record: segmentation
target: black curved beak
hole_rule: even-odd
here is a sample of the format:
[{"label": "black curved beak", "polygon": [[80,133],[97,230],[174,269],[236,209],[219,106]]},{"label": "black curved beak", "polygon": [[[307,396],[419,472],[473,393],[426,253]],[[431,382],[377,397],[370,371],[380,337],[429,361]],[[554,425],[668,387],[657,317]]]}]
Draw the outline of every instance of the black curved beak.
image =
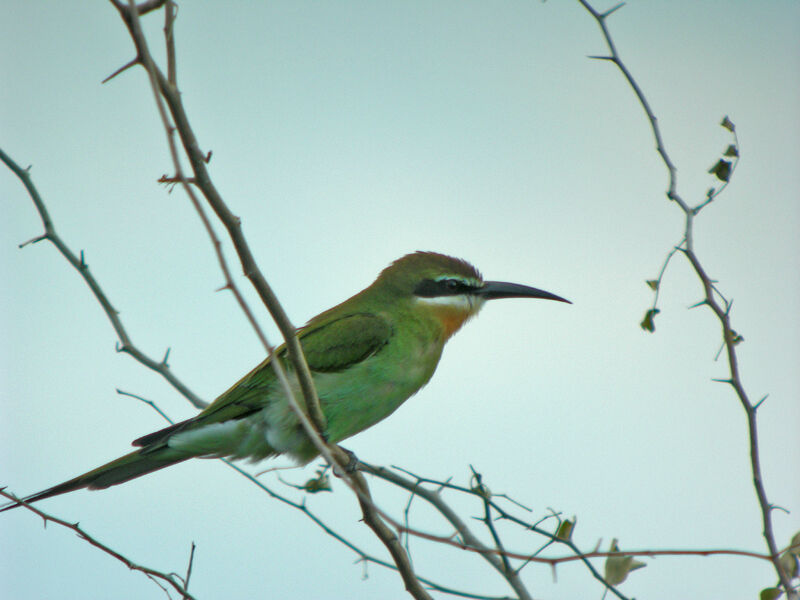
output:
[{"label": "black curved beak", "polygon": [[571,304],[571,302],[561,297],[546,291],[528,286],[513,283],[493,281],[489,281],[484,283],[482,287],[475,289],[474,294],[488,300],[504,298],[538,298],[559,301]]}]

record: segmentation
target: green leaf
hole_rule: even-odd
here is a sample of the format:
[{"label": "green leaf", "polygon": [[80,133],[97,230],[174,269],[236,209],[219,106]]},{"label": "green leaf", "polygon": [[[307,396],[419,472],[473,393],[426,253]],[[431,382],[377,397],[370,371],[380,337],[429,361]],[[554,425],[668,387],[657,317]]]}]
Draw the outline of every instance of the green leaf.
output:
[{"label": "green leaf", "polygon": [[766,588],[760,591],[759,600],[775,600],[782,595],[782,590],[778,588]]},{"label": "green leaf", "polygon": [[735,126],[731,120],[730,122],[730,120],[727,115],[726,115],[720,124],[722,127],[732,132],[736,131],[735,130]]},{"label": "green leaf", "polygon": [[634,557],[618,553],[617,539],[615,537],[612,541],[609,551],[615,553],[607,557],[604,568],[606,581],[611,585],[616,585],[625,581],[629,573],[637,569],[643,568],[647,565],[640,561],[635,560]]},{"label": "green leaf", "polygon": [[721,159],[707,171],[712,174],[713,174],[720,180],[726,182],[729,180],[731,171],[731,162]]},{"label": "green leaf", "polygon": [[729,145],[727,149],[724,154],[724,156],[731,157],[738,157],[739,153],[737,147],[734,145]]},{"label": "green leaf", "polygon": [[800,557],[800,530],[791,539],[789,552],[796,555]]},{"label": "green leaf", "polygon": [[785,552],[779,557],[779,561],[783,570],[790,579],[794,579],[798,574],[798,558],[790,552]]},{"label": "green leaf", "polygon": [[654,291],[657,291],[659,287],[659,283],[658,280],[647,280],[646,282],[649,287]]},{"label": "green leaf", "polygon": [[655,332],[654,317],[661,312],[659,309],[654,308],[647,311],[643,320],[640,324],[640,326],[643,330],[651,332]]},{"label": "green leaf", "polygon": [[566,519],[562,521],[556,533],[556,538],[558,539],[570,541],[573,533],[576,522],[576,518],[574,516],[572,520]]}]

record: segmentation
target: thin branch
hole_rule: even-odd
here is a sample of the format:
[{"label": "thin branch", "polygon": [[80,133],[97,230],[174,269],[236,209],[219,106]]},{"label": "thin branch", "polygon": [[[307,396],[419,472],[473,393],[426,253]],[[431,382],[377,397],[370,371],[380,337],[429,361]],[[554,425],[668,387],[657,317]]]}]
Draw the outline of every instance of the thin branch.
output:
[{"label": "thin branch", "polygon": [[484,509],[484,516],[482,520],[489,530],[496,548],[499,552],[501,557],[504,574],[512,573],[512,570],[505,549],[495,527],[491,513],[492,508],[490,502],[491,495],[487,488],[482,484],[482,475],[475,470],[471,465],[470,468],[476,481],[476,486],[479,490]]},{"label": "thin branch", "polygon": [[[465,544],[462,548],[479,553],[502,575],[522,600],[531,598],[519,577],[519,573],[514,571],[506,572],[497,556],[499,552],[484,546],[443,499],[437,494],[420,485],[427,482],[484,498],[480,494],[470,489],[450,483],[445,484],[415,475],[407,471],[417,481],[411,481],[384,467],[377,467],[360,462],[359,466],[373,475],[413,492],[436,508],[453,526],[462,538]],[[627,600],[615,587],[609,584],[572,542],[557,538],[550,533],[510,515],[490,499],[490,505],[504,517],[523,524],[525,528],[531,530],[552,540],[566,545],[579,556],[573,557],[564,557],[560,559],[549,559],[518,553],[502,552],[506,556],[526,561],[545,563],[551,565],[572,560],[582,560],[592,575],[616,596],[622,600]]]},{"label": "thin branch", "polygon": [[[269,488],[252,474],[244,470],[229,459],[217,459],[258,487],[272,498],[300,511],[310,519],[326,533],[359,555],[359,559],[363,561],[376,564],[399,572],[399,567],[395,564],[377,558],[363,550],[330,527],[310,510],[305,502],[295,502]],[[416,575],[416,579],[432,589],[467,598],[488,598],[484,596],[475,595],[439,584],[428,578]],[[175,422],[162,411],[155,402],[134,394],[117,390],[120,394],[131,397],[148,405],[170,424]],[[295,489],[304,489],[303,487],[283,481],[279,476],[279,481]],[[500,598],[491,598],[490,600],[505,600]],[[413,533],[413,529],[408,531]]]},{"label": "thin branch", "polygon": [[22,182],[37,209],[46,233],[22,245],[45,239],[51,242],[73,267],[77,270],[96,298],[109,320],[119,340],[118,351],[127,353],[141,364],[158,373],[197,408],[202,410],[208,403],[203,401],[172,373],[166,361],[157,361],[144,354],[132,341],[120,318],[119,313],[113,306],[98,282],[92,274],[86,262],[82,250],[79,259],[57,233],[46,206],[33,182],[28,169],[23,169],[0,148],[0,159]]},{"label": "thin branch", "polygon": [[[230,211],[212,181],[206,167],[206,155],[201,151],[184,109],[180,93],[155,65],[150,54],[136,14],[118,0],[111,0],[112,4],[116,7],[128,28],[139,55],[151,79],[159,104],[162,98],[167,104],[194,174],[195,182],[216,215],[225,227],[235,247],[245,276],[250,280],[283,336],[291,363],[298,379],[308,414],[318,431],[325,431],[325,418],[320,408],[310,371],[295,333],[295,329],[274,293],[258,267],[242,231],[240,219]],[[176,164],[176,177],[180,177],[180,166]],[[177,162],[176,156],[172,162]]]},{"label": "thin branch", "polygon": [[74,531],[80,538],[126,565],[130,569],[143,573],[156,582],[163,581],[174,589],[187,600],[194,600],[194,598],[188,591],[186,583],[182,581],[180,577],[174,574],[167,574],[136,563],[100,541],[80,527],[79,523],[71,523],[44,512],[12,494],[0,488],[0,495],[14,502],[23,506],[43,519],[45,523],[51,522]]},{"label": "thin branch", "polygon": [[177,66],[175,45],[174,32],[174,27],[175,19],[177,15],[178,7],[174,0],[167,0],[165,7],[165,18],[164,31],[166,51],[167,67],[167,80],[173,86],[177,87]]},{"label": "thin branch", "polygon": [[[196,547],[195,541],[192,541],[191,546],[189,560],[188,562],[186,575],[184,579],[184,588],[188,590],[190,580],[192,572],[194,558]],[[186,596],[183,597],[186,598]]]},{"label": "thin branch", "polygon": [[684,211],[688,211],[688,205],[677,195],[677,170],[670,158],[663,143],[662,137],[657,119],[641,89],[619,56],[612,38],[606,26],[606,18],[622,6],[620,4],[605,13],[598,12],[585,0],[578,0],[583,7],[594,17],[601,29],[611,55],[605,58],[616,65],[623,74],[636,95],[648,118],[656,144],[656,149],[669,172],[669,186],[667,192],[667,197],[679,204]]},{"label": "thin branch", "polygon": [[[360,560],[378,565],[399,572],[398,565],[378,558],[368,553],[331,528],[319,517],[311,511],[305,502],[295,502],[269,488],[252,475],[227,459],[221,459],[226,465],[256,485],[272,498],[300,511],[327,534],[347,547],[358,555]],[[459,591],[446,587],[420,575],[415,575],[417,580],[433,589],[468,598],[484,598],[481,596],[475,596],[467,592]],[[504,600],[502,599],[491,599],[495,600]]]},{"label": "thin branch", "polygon": [[[278,379],[291,408],[312,443],[330,465],[339,469],[345,482],[357,495],[364,519],[390,552],[409,592],[418,600],[431,599],[415,576],[407,556],[394,535],[380,519],[389,517],[374,506],[365,481],[359,474],[349,472],[342,466],[350,463],[350,456],[337,446],[327,446],[320,433],[325,431],[326,423],[308,366],[297,338],[295,329],[258,267],[242,232],[240,219],[231,213],[211,181],[206,168],[206,156],[201,152],[184,110],[179,92],[156,66],[151,56],[132,0],[127,8],[117,0],[111,0],[127,25],[141,61],[147,72],[165,129],[174,164],[176,177],[181,178],[184,188],[201,217],[212,240],[229,289],[233,292],[270,357],[269,361]],[[250,280],[281,332],[305,402],[305,412],[297,403],[283,368],[232,280],[219,243],[191,187],[183,176],[172,136],[177,129],[193,170],[195,183],[227,230],[236,250],[246,277]],[[165,100],[176,127],[171,126],[161,99]]]},{"label": "thin branch", "polygon": [[693,207],[684,202],[677,193],[677,171],[664,146],[660,129],[656,118],[640,87],[620,58],[606,24],[606,18],[611,12],[599,13],[585,0],[578,0],[599,25],[611,54],[610,59],[619,69],[634,92],[650,122],[657,150],[669,174],[667,197],[677,203],[685,214],[685,244],[684,253],[702,284],[705,294],[705,302],[720,321],[724,343],[726,347],[731,384],[746,414],[748,429],[751,469],[754,486],[761,514],[764,538],[774,567],[787,598],[797,598],[798,594],[793,590],[790,580],[781,563],[774,536],[771,514],[772,506],[767,497],[763,481],[760,462],[756,413],[757,407],[752,404],[741,381],[736,350],[737,336],[730,324],[729,306],[721,307],[716,298],[714,282],[705,271],[694,251],[692,229],[694,217],[726,187],[732,173],[738,163],[739,145],[734,126],[726,117],[721,124],[733,134],[736,151],[736,157],[720,190],[710,192],[704,201]]}]

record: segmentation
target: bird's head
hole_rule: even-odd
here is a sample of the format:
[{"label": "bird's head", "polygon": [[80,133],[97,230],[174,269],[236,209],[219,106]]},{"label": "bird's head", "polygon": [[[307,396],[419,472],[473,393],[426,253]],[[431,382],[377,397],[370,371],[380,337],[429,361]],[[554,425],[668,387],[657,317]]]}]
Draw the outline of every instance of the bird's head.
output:
[{"label": "bird's head", "polygon": [[538,298],[571,303],[565,299],[540,289],[518,284],[495,281],[484,281],[479,271],[466,261],[445,255],[431,252],[416,252],[402,257],[383,270],[372,287],[387,291],[395,298],[412,304],[414,311],[425,311],[442,323],[445,340],[454,334],[468,319],[477,314],[487,300],[503,298]]}]

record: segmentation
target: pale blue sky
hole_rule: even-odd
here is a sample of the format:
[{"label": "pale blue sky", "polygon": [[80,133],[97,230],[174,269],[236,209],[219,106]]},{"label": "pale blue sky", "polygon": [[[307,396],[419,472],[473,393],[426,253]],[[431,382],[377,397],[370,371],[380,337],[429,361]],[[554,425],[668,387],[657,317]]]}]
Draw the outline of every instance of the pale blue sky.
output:
[{"label": "pale blue sky", "polygon": [[[345,444],[364,460],[467,483],[472,463],[493,490],[510,494],[543,516],[548,506],[579,518],[575,541],[587,550],[616,536],[626,548],[732,548],[764,551],[759,516],[750,480],[744,413],[728,388],[710,381],[727,373],[714,359],[720,343],[718,325],[706,309],[687,310],[702,294],[685,261],[677,259],[667,274],[655,336],[637,326],[652,299],[646,284],[681,235],[682,215],[664,197],[666,177],[641,108],[613,65],[585,58],[605,51],[599,29],[576,1],[534,2],[370,2],[182,3],[177,28],[180,88],[201,143],[213,152],[210,173],[243,226],[263,270],[296,325],[367,285],[390,260],[420,248],[468,258],[489,278],[531,284],[571,298],[574,306],[506,300],[492,304],[450,342],[432,383],[389,419]],[[156,358],[169,346],[174,373],[209,400],[261,360],[262,350],[230,295],[214,292],[222,280],[205,234],[182,192],[167,193],[155,180],[171,170],[163,133],[142,71],[129,71],[105,86],[100,81],[133,56],[128,36],[110,4],[17,2],[0,24],[0,146],[32,171],[62,237],[86,258],[140,348]],[[706,172],[730,140],[718,123],[726,113],[737,125],[743,158],[728,191],[697,220],[697,251],[733,304],[734,327],[746,337],[739,354],[745,386],[753,398],[771,394],[760,413],[764,476],[770,499],[793,513],[774,513],[779,545],[800,528],[800,459],[798,391],[800,286],[799,198],[800,6],[795,2],[631,2],[609,21],[619,49],[656,110],[684,198],[694,204],[714,182]],[[152,399],[176,420],[193,415],[193,409],[160,379],[114,349],[114,333],[82,281],[50,245],[16,246],[42,231],[35,210],[15,177],[0,169],[0,267],[5,293],[0,294],[0,483],[23,495],[47,487],[125,453],[131,440],[164,425],[154,411],[114,392],[117,387]],[[398,576],[372,565],[365,581],[353,555],[297,512],[278,504],[220,464],[196,460],[104,492],[81,492],[44,502],[41,508],[75,522],[138,562],[167,571],[183,571],[192,539],[198,546],[191,588],[198,597],[406,598]],[[46,528],[25,510],[0,514],[0,572],[4,593],[13,598],[163,598],[159,588],[57,527]],[[640,599],[752,597],[775,580],[769,564],[747,559],[659,558],[622,585],[622,592]],[[420,573],[450,586],[491,595],[510,594],[504,582],[477,558],[414,540],[411,547]],[[600,598],[602,591],[581,566],[570,565],[553,581],[549,568],[526,567],[525,580],[536,599]],[[358,520],[353,496],[336,481],[334,494],[311,497],[308,503],[333,527],[383,557],[383,550]],[[406,498],[374,485],[380,505],[401,516]],[[510,530],[509,547],[533,551],[542,540]],[[278,338],[243,277],[239,280],[274,341]],[[411,522],[447,535],[449,529],[420,512]],[[146,22],[160,57],[160,16]],[[479,514],[479,508],[458,503],[463,515]],[[314,470],[285,475],[300,483]],[[271,475],[264,482],[289,494]]]}]

